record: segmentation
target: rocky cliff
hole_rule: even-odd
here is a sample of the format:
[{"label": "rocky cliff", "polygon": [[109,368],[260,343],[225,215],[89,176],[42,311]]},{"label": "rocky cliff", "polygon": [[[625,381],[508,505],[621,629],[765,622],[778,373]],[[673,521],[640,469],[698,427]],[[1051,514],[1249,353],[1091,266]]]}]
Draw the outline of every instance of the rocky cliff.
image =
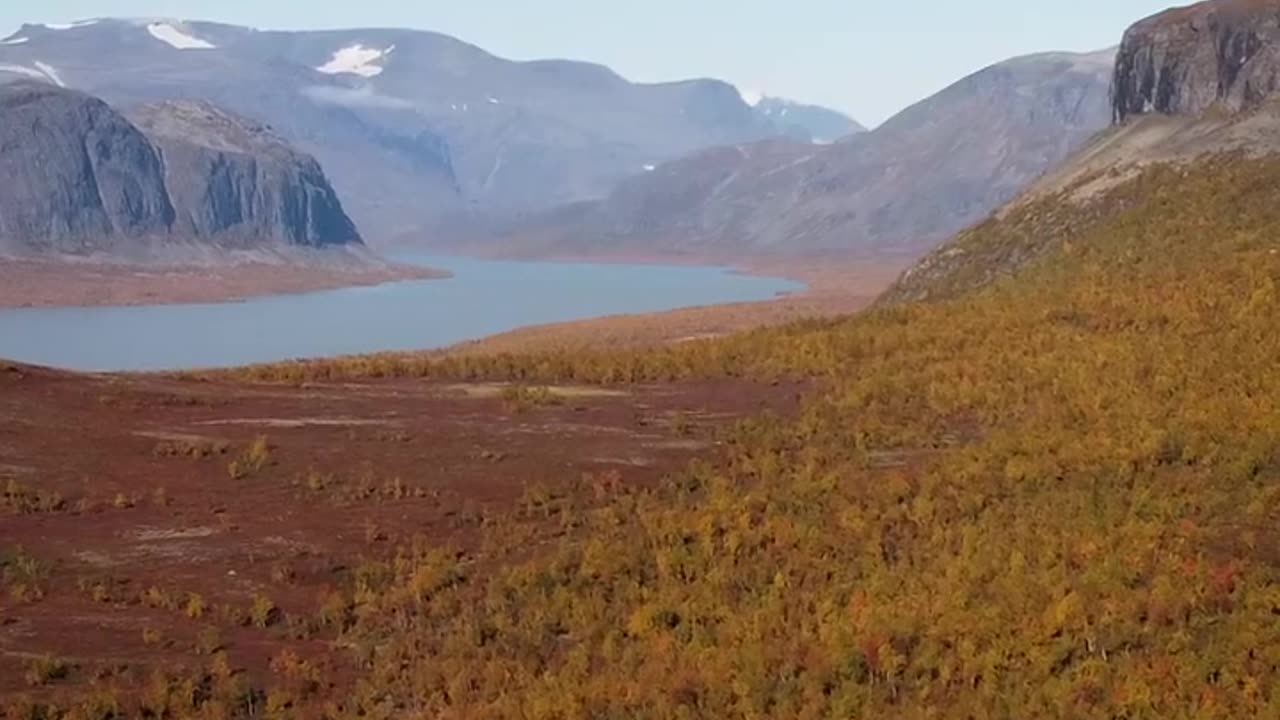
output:
[{"label": "rocky cliff", "polygon": [[97,98],[49,84],[25,81],[0,86],[0,172],[6,180],[0,187],[0,250],[24,253],[156,253],[199,246],[245,249],[291,246],[315,247],[361,243],[360,237],[316,160],[290,147],[268,129],[201,103],[166,103],[140,108],[132,121]]},{"label": "rocky cliff", "polygon": [[151,143],[128,121],[100,100],[44,84],[25,82],[0,86],[0,203],[0,249],[24,247],[73,253],[109,239],[140,242],[166,235],[174,220],[174,211],[165,188],[159,155]]},{"label": "rocky cliff", "polygon": [[131,118],[159,148],[164,167],[165,182],[176,213],[174,231],[180,235],[216,239],[219,243],[247,246],[270,243],[316,247],[360,242],[360,236],[315,159],[298,151],[264,125],[227,113],[205,102],[166,102],[145,106],[130,113]]},{"label": "rocky cliff", "polygon": [[1114,118],[1119,122],[1146,113],[1197,115],[1216,105],[1233,112],[1255,106],[1276,92],[1280,83],[1280,0],[1215,0],[1161,13],[1135,24],[1126,32],[1117,58],[1113,97]]}]

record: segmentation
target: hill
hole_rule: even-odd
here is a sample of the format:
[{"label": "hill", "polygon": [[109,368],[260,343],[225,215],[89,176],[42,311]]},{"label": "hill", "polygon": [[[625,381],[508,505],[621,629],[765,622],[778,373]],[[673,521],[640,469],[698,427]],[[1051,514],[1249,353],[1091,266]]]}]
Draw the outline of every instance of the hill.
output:
[{"label": "hill", "polygon": [[[1215,163],[1223,171],[1246,158],[1268,157],[1280,152],[1280,104],[1274,79],[1280,76],[1280,26],[1275,17],[1280,5],[1268,1],[1221,0],[1168,11],[1139,22],[1126,32],[1118,54],[1112,99],[1113,127],[1029,189],[1023,196],[985,223],[964,233],[929,255],[888,293],[888,301],[945,297],[991,284],[1039,261],[1100,221],[1113,219],[1118,209],[1130,209],[1170,177],[1168,166],[1193,177]],[[1217,210],[1206,217],[1206,222],[1230,220],[1230,215]],[[1164,172],[1147,171],[1165,165]]]}]

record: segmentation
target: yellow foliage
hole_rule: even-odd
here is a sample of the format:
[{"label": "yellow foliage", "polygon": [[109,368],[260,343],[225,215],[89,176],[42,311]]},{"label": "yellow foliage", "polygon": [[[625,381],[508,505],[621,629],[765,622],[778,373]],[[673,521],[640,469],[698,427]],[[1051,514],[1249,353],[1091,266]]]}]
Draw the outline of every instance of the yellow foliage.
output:
[{"label": "yellow foliage", "polygon": [[[972,268],[938,281],[948,301],[888,306],[839,322],[815,322],[649,352],[455,358],[381,357],[250,369],[244,376],[273,382],[391,374],[534,383],[629,382],[702,377],[806,377],[816,386],[797,418],[752,418],[727,436],[719,463],[697,463],[656,490],[601,495],[573,532],[517,564],[466,573],[457,555],[413,548],[356,570],[350,587],[324,601],[326,622],[359,657],[363,673],[354,690],[325,717],[552,718],[823,718],[828,717],[1215,718],[1280,717],[1280,298],[1280,161],[1232,158],[1188,168],[1155,168],[1094,206],[1039,208],[986,224],[964,237],[965,247],[991,258],[1028,257],[1014,277],[996,281]],[[503,522],[534,522],[554,500],[531,488],[524,513],[480,529],[492,539],[516,536]]]}]

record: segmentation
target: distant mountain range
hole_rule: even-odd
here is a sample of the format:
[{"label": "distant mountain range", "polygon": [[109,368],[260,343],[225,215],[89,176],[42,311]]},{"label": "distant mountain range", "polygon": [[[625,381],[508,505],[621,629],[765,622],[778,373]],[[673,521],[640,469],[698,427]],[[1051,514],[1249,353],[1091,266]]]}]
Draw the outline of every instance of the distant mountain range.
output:
[{"label": "distant mountain range", "polygon": [[[1048,53],[1009,60],[978,71],[870,131],[835,110],[747,92],[715,79],[638,85],[599,65],[563,60],[511,62],[445,35],[413,30],[377,29],[289,32],[163,19],[104,19],[59,26],[27,25],[0,42],[0,81],[39,81],[96,95],[124,113],[167,159],[165,191],[176,206],[199,207],[201,193],[228,194],[226,187],[202,187],[222,166],[172,145],[191,131],[173,118],[197,123],[199,138],[228,118],[257,126],[293,155],[287,165],[332,182],[333,201],[355,227],[349,232],[380,244],[403,243],[466,252],[528,256],[599,255],[732,259],[753,255],[843,254],[918,257],[1022,192],[1108,126],[1114,112],[1109,97],[1115,50],[1086,54]],[[174,223],[195,236],[227,236],[216,213],[175,209]],[[257,172],[250,158],[273,149],[239,146],[238,178]],[[281,228],[299,226],[297,217],[266,223],[262,241],[281,241]],[[1166,98],[1168,70],[1150,96],[1135,103],[1200,102]],[[313,228],[284,241],[312,245],[323,235]],[[1136,66],[1123,82],[1148,83],[1151,71]],[[256,222],[274,211],[260,201],[251,213]],[[1243,87],[1261,87],[1268,79],[1258,75]],[[241,226],[238,242],[250,242]]]},{"label": "distant mountain range", "polygon": [[648,85],[631,83],[601,65],[561,60],[512,62],[440,33],[373,28],[316,32],[270,32],[220,24],[159,19],[106,19],[59,26],[27,25],[0,43],[0,76],[38,79],[92,93],[121,108],[174,99],[201,100],[259,121],[319,159],[366,237],[421,242],[472,235],[503,219],[606,195],[622,180],[697,150],[777,136],[829,135],[853,124],[820,109],[776,104],[748,105],[733,86],[713,79]]},{"label": "distant mountain range", "polygon": [[604,200],[574,204],[510,227],[494,245],[504,252],[532,255],[609,253],[730,258],[745,254],[841,253],[918,255],[989,213],[1071,154],[1110,122],[1108,95],[1115,50],[1087,54],[1052,53],[1019,58],[983,69],[895,116],[871,132],[855,133],[828,147],[774,140],[731,145],[692,154],[624,182]]},{"label": "distant mountain range", "polygon": [[361,238],[315,159],[294,149],[263,125],[198,102],[174,101],[135,108],[129,119],[99,99],[48,83],[24,80],[0,85],[0,194],[0,250],[12,254],[71,254],[160,259],[189,258],[218,249],[269,250],[301,247],[362,246]]}]

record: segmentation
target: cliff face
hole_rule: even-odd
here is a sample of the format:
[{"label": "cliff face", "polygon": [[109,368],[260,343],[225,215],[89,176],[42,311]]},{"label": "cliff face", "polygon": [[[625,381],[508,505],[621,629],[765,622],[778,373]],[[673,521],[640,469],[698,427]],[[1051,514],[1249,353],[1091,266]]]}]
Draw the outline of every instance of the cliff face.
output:
[{"label": "cliff face", "polygon": [[93,97],[45,84],[22,82],[0,86],[0,172],[6,181],[0,186],[0,250],[21,252],[110,253],[156,252],[179,246],[255,249],[277,246],[318,247],[361,243],[361,238],[315,159],[291,147],[268,129],[203,103],[171,102],[140,108],[132,121]]},{"label": "cliff face", "polygon": [[177,234],[216,239],[222,244],[247,246],[270,243],[317,247],[360,242],[360,236],[315,159],[295,150],[268,128],[202,102],[167,102],[146,106],[131,113],[131,118],[156,143],[163,161],[165,180],[177,216],[174,229]]},{"label": "cliff face", "polygon": [[23,246],[67,252],[89,249],[85,246],[111,237],[142,241],[167,234],[175,213],[166,193],[158,153],[142,133],[102,101],[39,83],[23,83],[0,86],[0,248]]},{"label": "cliff face", "polygon": [[1280,88],[1280,0],[1213,0],[1188,7],[1170,10],[1137,23],[1126,32],[1117,59],[1113,96],[1113,111],[1116,122],[1123,122],[1133,116],[1155,112],[1176,115],[1197,115],[1217,105],[1234,112],[1257,105]]}]

